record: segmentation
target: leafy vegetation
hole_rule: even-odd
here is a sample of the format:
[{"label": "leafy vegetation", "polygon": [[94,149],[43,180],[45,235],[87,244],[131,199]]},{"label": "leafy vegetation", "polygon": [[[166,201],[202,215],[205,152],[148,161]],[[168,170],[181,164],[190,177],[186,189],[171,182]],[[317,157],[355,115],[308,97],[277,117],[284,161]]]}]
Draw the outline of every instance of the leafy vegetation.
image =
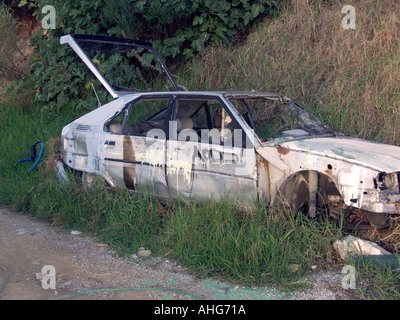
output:
[{"label": "leafy vegetation", "polygon": [[[76,109],[84,111],[96,106],[97,102],[84,71],[76,66],[82,64],[67,46],[59,45],[59,37],[66,34],[88,34],[105,35],[152,41],[154,45],[169,65],[191,58],[210,44],[215,43],[229,44],[237,38],[242,38],[249,28],[266,15],[276,16],[278,9],[277,2],[272,0],[254,0],[221,1],[201,0],[190,1],[182,0],[124,0],[120,1],[98,0],[85,0],[81,1],[67,0],[43,0],[27,1],[19,1],[20,6],[36,8],[35,15],[39,20],[43,18],[42,9],[45,5],[52,5],[56,11],[56,28],[37,33],[32,37],[31,42],[36,54],[31,64],[34,72],[30,75],[37,91],[36,100],[46,109],[57,111],[61,109]],[[131,70],[129,74],[137,74],[133,55],[122,61],[119,55],[115,55],[110,59],[96,58],[106,76],[124,87],[133,87],[133,76],[125,77],[117,72],[115,64],[127,64]],[[143,60],[154,65],[154,57],[142,55]],[[101,102],[107,100],[106,91],[99,94]]]}]

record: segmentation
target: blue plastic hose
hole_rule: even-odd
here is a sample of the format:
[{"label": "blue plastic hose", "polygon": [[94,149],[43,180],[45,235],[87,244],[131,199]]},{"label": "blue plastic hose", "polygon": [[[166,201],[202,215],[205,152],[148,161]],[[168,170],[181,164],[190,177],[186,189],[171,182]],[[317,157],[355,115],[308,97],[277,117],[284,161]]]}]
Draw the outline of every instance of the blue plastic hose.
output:
[{"label": "blue plastic hose", "polygon": [[[31,158],[27,158],[18,160],[16,164],[15,162],[14,169],[15,172],[16,165],[20,163],[27,162],[31,162],[33,161],[34,163],[27,172],[28,173],[32,171],[37,165],[40,161],[42,161],[44,160],[40,158],[43,156],[44,150],[44,143],[40,141],[38,141],[31,147],[31,154],[32,152],[32,150],[34,150],[34,154],[32,154],[31,155]],[[41,146],[41,148],[38,157],[36,157],[36,147],[40,142]]]}]

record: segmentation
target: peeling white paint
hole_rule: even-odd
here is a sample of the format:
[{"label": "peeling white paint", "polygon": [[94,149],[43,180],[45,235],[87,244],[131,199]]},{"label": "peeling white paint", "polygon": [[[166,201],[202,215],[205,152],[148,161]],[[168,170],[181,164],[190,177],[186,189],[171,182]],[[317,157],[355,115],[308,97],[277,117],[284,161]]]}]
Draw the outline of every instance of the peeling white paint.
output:
[{"label": "peeling white paint", "polygon": [[[92,173],[100,173],[111,185],[123,187],[127,184],[127,180],[148,184],[157,183],[160,193],[167,196],[181,191],[186,196],[195,198],[214,197],[222,197],[227,193],[234,197],[241,196],[253,200],[257,195],[266,197],[261,199],[269,204],[273,202],[280,187],[292,177],[298,178],[298,185],[310,190],[305,180],[306,172],[311,170],[316,172],[331,184],[330,188],[340,191],[327,195],[329,199],[343,199],[346,205],[378,213],[399,213],[400,203],[400,147],[376,143],[342,136],[326,129],[316,118],[282,95],[272,93],[178,92],[133,92],[129,93],[113,92],[117,98],[109,103],[77,119],[65,127],[62,132],[61,151],[63,162],[74,169]],[[160,128],[147,137],[131,135],[128,153],[128,159],[124,159],[126,147],[125,135],[106,132],[105,126],[110,119],[121,113],[128,104],[140,98],[149,99],[166,99],[174,97],[171,101],[178,102],[179,98],[186,99],[218,101],[222,106],[223,127],[216,136],[219,140],[209,144],[198,138],[198,132],[194,131],[177,133],[177,120],[169,122],[174,127],[170,134],[170,140],[160,139]],[[230,97],[235,97],[240,100],[255,98],[281,102],[308,127],[311,131],[286,130],[280,138],[262,143],[254,131],[234,107]],[[237,125],[254,147],[248,149],[227,144],[232,141],[232,131],[227,129],[228,125]],[[395,173],[391,178],[393,186],[387,186],[384,181],[377,181],[377,177],[384,173]],[[207,138],[214,133],[215,128],[211,130],[200,128],[207,131]],[[214,152],[217,160],[209,153]],[[189,142],[176,140],[186,140],[188,136]],[[103,85],[108,85],[104,78]],[[170,106],[171,113],[174,107]],[[179,117],[175,114],[174,119]]]}]

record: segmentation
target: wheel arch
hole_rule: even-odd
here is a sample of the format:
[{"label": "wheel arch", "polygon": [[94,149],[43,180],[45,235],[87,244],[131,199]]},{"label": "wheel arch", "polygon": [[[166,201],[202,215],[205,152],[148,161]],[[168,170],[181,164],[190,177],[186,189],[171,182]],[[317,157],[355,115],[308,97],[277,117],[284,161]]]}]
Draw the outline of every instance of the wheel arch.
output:
[{"label": "wheel arch", "polygon": [[277,189],[277,193],[273,201],[275,205],[277,198],[292,207],[299,208],[309,201],[310,191],[316,193],[316,200],[318,206],[328,205],[329,202],[340,202],[344,203],[343,197],[339,190],[339,187],[333,178],[325,173],[315,170],[302,170],[291,174],[281,182]]}]

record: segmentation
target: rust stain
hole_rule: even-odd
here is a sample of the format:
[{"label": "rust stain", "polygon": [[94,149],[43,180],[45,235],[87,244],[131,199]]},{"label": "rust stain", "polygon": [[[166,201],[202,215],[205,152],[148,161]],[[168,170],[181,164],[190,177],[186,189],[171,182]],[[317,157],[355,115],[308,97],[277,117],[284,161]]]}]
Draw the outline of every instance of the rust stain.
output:
[{"label": "rust stain", "polygon": [[396,207],[399,213],[400,211],[400,201],[396,201],[398,202],[395,202]]},{"label": "rust stain", "polygon": [[271,197],[271,187],[270,180],[269,165],[268,161],[263,161],[265,162],[264,166],[265,166],[267,178],[268,190],[268,201],[270,204],[272,200]]},{"label": "rust stain", "polygon": [[287,149],[282,147],[282,146],[279,145],[277,148],[277,152],[282,155],[286,155],[291,152],[290,151],[290,150]]},{"label": "rust stain", "polygon": [[[259,173],[264,174],[266,179],[268,196],[268,201],[270,204],[271,200],[271,190],[270,177],[269,166],[269,162],[262,157],[263,156],[258,155],[259,161],[258,160],[259,166]],[[258,191],[260,195],[262,194],[262,190],[260,190],[262,186],[259,186],[259,190]]]},{"label": "rust stain", "polygon": [[333,174],[333,166],[330,164],[328,164],[325,169],[324,172],[328,175],[332,176]]},{"label": "rust stain", "polygon": [[135,190],[135,185],[136,175],[135,164],[133,163],[129,163],[135,161],[135,155],[133,147],[132,142],[129,136],[124,136],[123,145],[123,158],[124,162],[123,167],[123,176],[125,183],[125,184],[128,189]]}]

